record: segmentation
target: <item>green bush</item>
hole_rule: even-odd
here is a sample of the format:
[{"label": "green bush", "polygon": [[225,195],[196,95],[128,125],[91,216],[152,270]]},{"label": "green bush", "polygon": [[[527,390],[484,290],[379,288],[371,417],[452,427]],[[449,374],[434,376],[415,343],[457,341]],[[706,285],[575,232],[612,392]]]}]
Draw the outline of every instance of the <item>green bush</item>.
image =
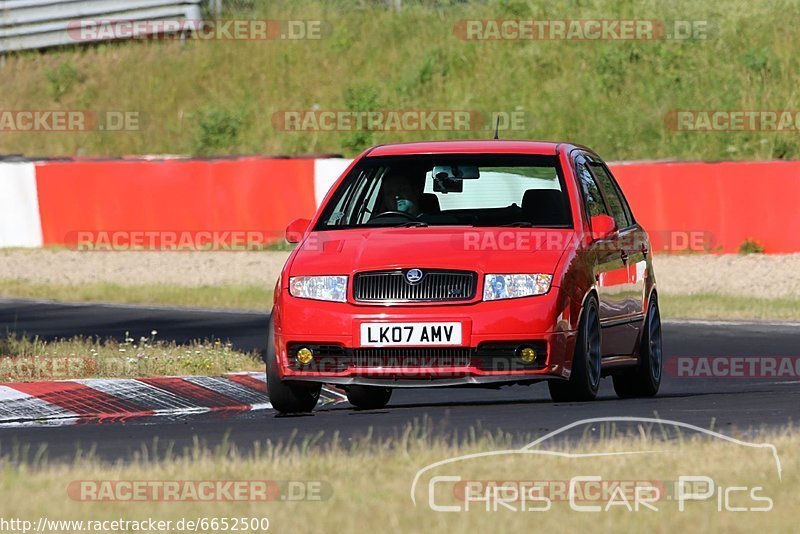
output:
[{"label": "green bush", "polygon": [[198,119],[194,139],[194,154],[202,156],[208,156],[216,154],[235,152],[239,147],[241,131],[245,124],[246,116],[242,109],[230,110],[214,106],[210,106],[201,110],[197,114]]},{"label": "green bush", "polygon": [[743,255],[752,254],[763,254],[766,250],[755,240],[749,238],[742,242],[739,248],[739,253]]},{"label": "green bush", "polygon": [[[360,84],[349,86],[345,89],[343,98],[345,109],[355,111],[366,111],[377,110],[381,108],[379,91],[375,86],[368,84]],[[373,132],[368,130],[358,130],[346,134],[342,141],[342,148],[349,153],[358,153],[373,144]]]},{"label": "green bush", "polygon": [[72,61],[68,59],[55,68],[49,68],[45,71],[48,82],[48,88],[49,94],[53,100],[57,102],[72,89],[75,84],[83,80],[82,76]]}]

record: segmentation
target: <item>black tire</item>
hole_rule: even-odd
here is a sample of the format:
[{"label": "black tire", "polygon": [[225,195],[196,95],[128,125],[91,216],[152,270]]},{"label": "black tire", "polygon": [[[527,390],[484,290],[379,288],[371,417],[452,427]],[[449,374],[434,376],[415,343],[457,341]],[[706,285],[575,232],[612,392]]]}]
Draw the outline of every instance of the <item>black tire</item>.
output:
[{"label": "black tire", "polygon": [[647,316],[643,328],[639,351],[639,363],[635,369],[613,375],[613,383],[615,391],[620,398],[652,397],[656,395],[659,389],[663,372],[663,358],[660,314],[656,297],[654,294],[650,299]]},{"label": "black tire", "polygon": [[267,392],[270,402],[275,410],[281,413],[304,413],[311,412],[316,405],[320,396],[321,384],[309,383],[294,383],[282,381],[278,375],[276,367],[277,361],[274,340],[274,329],[271,317],[268,324],[268,338],[265,358],[266,362]]},{"label": "black tire", "polygon": [[392,390],[388,388],[372,386],[349,386],[347,393],[348,401],[357,408],[362,409],[379,409],[385,407],[388,403],[392,394]]},{"label": "black tire", "polygon": [[579,325],[579,330],[577,338],[570,377],[567,381],[552,380],[547,383],[552,401],[559,402],[590,401],[596,399],[601,376],[601,332],[599,318],[599,309],[596,298],[592,296],[587,299]]}]

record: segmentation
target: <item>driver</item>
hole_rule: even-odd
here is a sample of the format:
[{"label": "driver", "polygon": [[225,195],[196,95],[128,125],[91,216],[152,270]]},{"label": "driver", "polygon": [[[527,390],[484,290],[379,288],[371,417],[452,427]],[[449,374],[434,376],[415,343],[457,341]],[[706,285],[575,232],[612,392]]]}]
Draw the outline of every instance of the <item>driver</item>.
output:
[{"label": "driver", "polygon": [[424,188],[426,175],[424,170],[391,169],[383,179],[381,197],[381,204],[378,213],[389,211],[396,211],[403,212],[416,217],[421,213],[420,201]]}]

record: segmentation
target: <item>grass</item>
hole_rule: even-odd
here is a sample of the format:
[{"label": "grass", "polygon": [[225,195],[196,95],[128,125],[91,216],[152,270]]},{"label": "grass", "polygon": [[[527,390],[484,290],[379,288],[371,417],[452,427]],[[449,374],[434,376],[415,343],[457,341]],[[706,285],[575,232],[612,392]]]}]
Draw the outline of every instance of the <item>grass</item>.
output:
[{"label": "grass", "polygon": [[218,375],[230,372],[248,370],[262,370],[263,364],[258,356],[233,349],[230,343],[214,340],[197,340],[183,345],[157,340],[157,332],[153,331],[150,336],[136,340],[127,336],[122,342],[79,337],[54,341],[43,341],[36,338],[9,336],[0,342],[0,382],[9,382],[87,378],[130,378],[156,376],[193,375]]},{"label": "grass", "polygon": [[[102,44],[8,56],[1,73],[8,82],[0,93],[0,110],[78,110],[139,112],[139,131],[62,133],[5,131],[0,139],[0,153],[23,153],[29,155],[229,154],[246,153],[289,154],[333,152],[353,155],[367,145],[427,138],[491,137],[491,131],[353,132],[285,132],[273,126],[273,114],[281,110],[458,110],[524,112],[526,119],[521,130],[502,132],[502,137],[568,139],[592,146],[608,159],[788,159],[800,157],[800,140],[795,132],[676,133],[665,125],[665,116],[672,110],[775,110],[796,108],[800,69],[800,36],[794,22],[800,15],[800,4],[791,0],[745,1],[569,0],[556,5],[546,0],[488,0],[484,2],[428,2],[404,0],[399,11],[389,7],[395,3],[360,0],[289,0],[282,2],[241,2],[229,18],[322,20],[326,29],[322,39],[297,41],[161,41]],[[529,42],[467,41],[455,37],[453,27],[461,19],[645,19],[707,21],[712,28],[710,38],[685,41],[549,41]]]},{"label": "grass", "polygon": [[782,320],[795,321],[800,320],[800,299],[792,298],[756,298],[715,294],[683,295],[660,294],[659,299],[663,318],[731,319]]},{"label": "grass", "polygon": [[75,284],[38,283],[16,280],[0,280],[0,294],[7,297],[30,298],[78,302],[107,302],[127,304],[140,304],[208,308],[223,308],[265,310],[271,308],[273,291],[257,285],[238,285],[187,287],[167,284],[138,285],[126,286],[110,283]]},{"label": "grass", "polygon": [[[268,518],[271,532],[320,532],[335,524],[338,531],[409,532],[523,532],[535,528],[542,531],[644,532],[706,531],[725,532],[792,532],[796,530],[796,488],[800,485],[799,438],[796,432],[766,433],[750,440],[775,444],[784,471],[779,481],[773,457],[766,449],[753,449],[701,435],[664,439],[653,428],[638,427],[636,435],[581,439],[544,446],[555,452],[604,453],[626,451],[658,451],[654,454],[576,458],[534,455],[501,455],[445,466],[424,474],[417,486],[415,507],[410,498],[413,477],[424,466],[459,455],[516,448],[509,436],[474,431],[465,439],[439,440],[411,427],[393,439],[336,440],[324,447],[311,440],[279,444],[266,440],[257,444],[253,453],[239,453],[227,442],[213,449],[202,446],[159,454],[143,449],[132,462],[111,464],[97,460],[89,451],[82,451],[73,463],[50,464],[45,451],[9,450],[0,482],[0,515],[38,522],[39,517],[55,520],[172,520],[210,518]],[[487,512],[478,501],[468,513],[435,512],[428,507],[427,484],[433,474],[448,474],[474,481],[567,481],[576,476],[597,475],[605,481],[663,482],[668,486],[680,476],[706,476],[714,480],[714,495],[705,501],[687,502],[685,511],[679,511],[677,501],[664,499],[654,502],[658,510],[629,511],[621,505],[600,513],[576,512],[563,500],[554,499],[548,511],[522,513],[503,508]],[[156,486],[178,480],[183,488],[197,481],[255,481],[302,481],[301,488],[317,487],[319,498],[277,500],[270,502],[235,500],[197,502],[177,501],[120,501],[94,502],[92,495],[103,481],[153,481]],[[759,487],[755,494],[772,501],[771,512],[717,511],[717,496],[732,486]],[[729,506],[762,507],[767,503],[751,499],[748,493],[732,492]],[[439,483],[436,497],[438,504],[456,504],[450,483]],[[604,499],[578,502],[582,505],[607,504]],[[93,487],[81,501],[78,487]]]}]

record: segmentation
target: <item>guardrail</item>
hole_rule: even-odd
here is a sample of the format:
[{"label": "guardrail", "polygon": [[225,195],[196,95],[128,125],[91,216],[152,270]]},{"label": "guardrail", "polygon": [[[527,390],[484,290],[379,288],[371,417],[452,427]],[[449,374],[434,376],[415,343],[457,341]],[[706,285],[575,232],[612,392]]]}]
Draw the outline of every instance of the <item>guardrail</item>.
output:
[{"label": "guardrail", "polygon": [[[117,21],[141,22],[148,21],[196,21],[202,19],[200,0],[0,0],[0,54],[9,52],[126,38],[118,32],[103,30],[104,22]],[[93,38],[83,40],[75,34],[76,25],[93,27]],[[145,29],[140,35],[150,33]]]}]

